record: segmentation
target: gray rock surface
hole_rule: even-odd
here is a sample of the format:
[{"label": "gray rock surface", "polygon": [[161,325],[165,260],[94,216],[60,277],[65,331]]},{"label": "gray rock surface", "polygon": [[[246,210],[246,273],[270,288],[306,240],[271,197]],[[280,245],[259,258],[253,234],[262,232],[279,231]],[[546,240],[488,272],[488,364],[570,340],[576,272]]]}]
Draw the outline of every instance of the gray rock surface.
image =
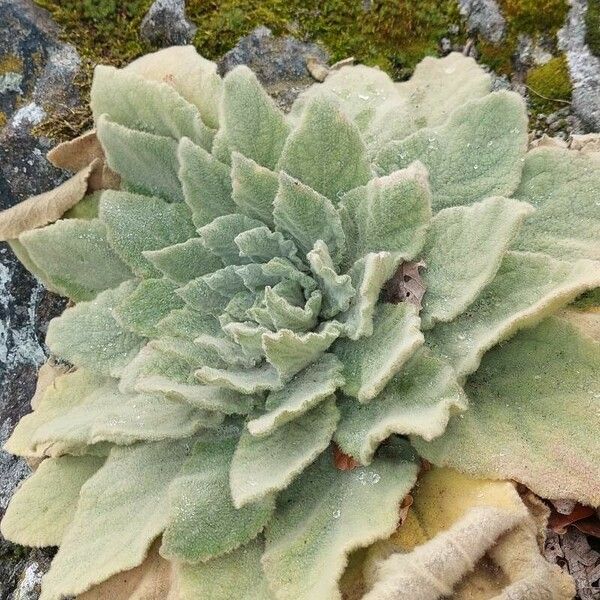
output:
[{"label": "gray rock surface", "polygon": [[594,55],[585,42],[586,31],[585,16],[587,9],[587,0],[570,0],[571,7],[564,27],[560,30],[559,35],[560,46],[566,53],[573,87],[572,98],[573,108],[576,114],[594,131],[600,131],[600,58]]},{"label": "gray rock surface", "polygon": [[275,37],[267,27],[258,27],[247,36],[242,38],[234,48],[225,54],[219,63],[219,72],[223,75],[236,66],[243,64],[249,66],[257,75],[262,84],[273,97],[280,107],[287,109],[301,91],[315,82],[310,75],[307,69],[307,59],[312,58],[323,64],[327,64],[329,56],[325,50],[316,44],[303,42],[291,37]]},{"label": "gray rock surface", "polygon": [[185,0],[156,0],[151,6],[141,23],[140,28],[141,37],[154,46],[163,47],[174,45],[184,45],[191,42],[198,28],[188,21],[185,14]]},{"label": "gray rock surface", "polygon": [[501,41],[505,33],[506,26],[506,22],[495,0],[458,0],[459,7],[461,13],[466,19],[469,31],[480,35],[487,40],[493,43],[497,43]]},{"label": "gray rock surface", "polygon": [[[73,47],[58,40],[58,30],[47,13],[25,0],[0,0],[0,61],[11,66],[0,78],[0,108],[7,122],[0,132],[0,209],[8,207],[27,197],[57,185],[65,176],[46,161],[45,154],[52,144],[50,140],[34,135],[32,130],[51,111],[56,112],[77,106],[80,100],[72,80],[79,68],[79,56]],[[64,301],[46,291],[18,262],[6,244],[0,244],[0,445],[4,442],[21,416],[30,410],[29,400],[34,390],[38,366],[45,360],[44,336],[49,319],[63,311]],[[49,564],[53,552],[49,550],[29,550],[11,544],[0,537],[0,600],[35,600],[39,595],[39,581]],[[24,461],[0,451],[0,517],[3,513],[16,486],[30,471]]]}]

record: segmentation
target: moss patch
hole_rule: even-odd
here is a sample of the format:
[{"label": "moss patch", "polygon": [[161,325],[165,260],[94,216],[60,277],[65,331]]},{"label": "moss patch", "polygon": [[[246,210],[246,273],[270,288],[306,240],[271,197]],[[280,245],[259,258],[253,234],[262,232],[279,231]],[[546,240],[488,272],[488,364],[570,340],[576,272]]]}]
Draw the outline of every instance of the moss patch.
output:
[{"label": "moss patch", "polygon": [[[297,0],[186,0],[187,17],[199,27],[193,43],[206,58],[217,59],[234,46],[240,38],[261,25],[271,28],[276,35],[292,35],[298,38],[323,43],[335,60],[351,56],[366,64],[380,66],[397,80],[409,77],[414,67],[425,55],[436,54],[439,38],[448,35],[449,26],[461,24],[457,3],[453,0],[407,0],[400,2],[379,0]],[[100,63],[122,66],[138,56],[152,50],[139,36],[139,24],[153,0],[36,0],[37,4],[49,10],[64,32],[64,39],[76,46],[83,59],[83,70],[77,82],[81,88],[83,99],[87,104],[93,66]],[[54,118],[37,128],[57,141],[79,134],[90,124],[88,112],[85,111],[59,119]],[[465,37],[460,33],[455,36],[455,41],[462,41]]]},{"label": "moss patch", "polygon": [[18,56],[8,55],[0,58],[0,76],[9,73],[21,73],[23,69],[23,65],[22,61]]},{"label": "moss patch", "polygon": [[585,19],[586,27],[586,42],[590,49],[596,56],[600,57],[600,0],[588,0],[587,10]]},{"label": "moss patch", "polygon": [[545,64],[530,70],[527,76],[526,83],[530,92],[531,103],[533,108],[541,111],[546,110],[556,110],[558,105],[563,105],[569,102],[571,98],[572,87],[566,58],[563,54],[552,59]]}]

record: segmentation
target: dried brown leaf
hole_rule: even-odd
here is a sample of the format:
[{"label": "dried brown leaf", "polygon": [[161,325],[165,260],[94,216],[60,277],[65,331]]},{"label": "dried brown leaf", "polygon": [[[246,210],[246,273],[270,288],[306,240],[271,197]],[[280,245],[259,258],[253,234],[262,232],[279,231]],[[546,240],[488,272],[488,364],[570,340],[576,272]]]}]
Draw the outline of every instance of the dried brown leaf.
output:
[{"label": "dried brown leaf", "polygon": [[392,303],[408,302],[416,306],[420,310],[422,307],[422,300],[426,291],[426,287],[421,277],[419,270],[421,268],[425,268],[425,263],[421,261],[408,261],[401,264],[398,268],[395,274],[387,283],[384,292],[384,301]]}]

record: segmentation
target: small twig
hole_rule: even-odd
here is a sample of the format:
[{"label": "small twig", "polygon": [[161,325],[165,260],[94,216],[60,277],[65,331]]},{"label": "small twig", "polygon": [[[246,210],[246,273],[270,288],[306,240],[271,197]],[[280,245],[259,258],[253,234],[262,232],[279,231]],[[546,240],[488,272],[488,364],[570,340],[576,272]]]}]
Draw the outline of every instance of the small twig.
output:
[{"label": "small twig", "polygon": [[540,93],[530,86],[526,84],[524,84],[526,88],[527,89],[539,97],[546,100],[565,104],[570,105],[573,103],[570,101],[554,98],[547,97]]}]

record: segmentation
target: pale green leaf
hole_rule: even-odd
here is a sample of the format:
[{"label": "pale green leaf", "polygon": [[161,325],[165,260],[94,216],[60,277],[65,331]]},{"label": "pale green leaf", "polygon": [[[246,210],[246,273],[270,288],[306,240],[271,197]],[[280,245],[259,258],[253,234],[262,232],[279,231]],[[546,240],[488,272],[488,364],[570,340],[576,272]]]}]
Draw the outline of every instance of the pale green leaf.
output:
[{"label": "pale green leaf", "polygon": [[131,71],[147,79],[166,83],[173,87],[181,96],[197,107],[200,112],[202,119],[209,127],[217,129],[218,125],[218,106],[222,91],[222,81],[217,72],[217,64],[200,56],[192,45],[186,46],[173,46],[151,53],[142,56],[125,67],[125,71]]},{"label": "pale green leaf", "polygon": [[415,438],[413,442],[422,456],[438,465],[447,465],[479,477],[499,479],[513,479],[522,483],[542,497],[571,499],[593,506],[600,504],[600,447],[595,436],[590,434],[600,429],[600,344],[582,335],[571,324],[552,318],[531,329],[523,331],[485,356],[479,369],[469,380],[465,389],[470,401],[468,411],[459,418],[452,418],[444,435],[430,442]]},{"label": "pale green leaf", "polygon": [[521,182],[514,196],[530,203],[537,209],[526,221],[514,245],[515,249],[526,251],[540,251],[565,260],[584,258],[600,260],[600,205],[598,199],[600,195],[600,158],[598,154],[584,154],[557,148],[538,148],[526,154]]},{"label": "pale green leaf", "polygon": [[215,218],[211,223],[204,226],[198,230],[201,238],[203,242],[215,255],[219,256],[225,265],[238,265],[252,262],[247,258],[240,255],[240,250],[235,241],[236,237],[241,233],[264,225],[263,223],[255,219],[250,218],[240,214],[231,214]]},{"label": "pale green leaf", "polygon": [[215,271],[223,266],[222,261],[208,249],[204,245],[200,238],[191,238],[185,242],[166,247],[159,250],[142,251],[142,255],[155,267],[168,278],[177,283],[183,285],[196,278]]},{"label": "pale green leaf", "polygon": [[204,314],[217,316],[223,313],[230,299],[227,297],[211,288],[203,276],[192,280],[183,287],[178,289],[177,293],[192,310]]},{"label": "pale green leaf", "polygon": [[286,142],[277,167],[336,203],[344,192],[367,183],[371,177],[371,170],[364,144],[357,127],[340,109],[334,97],[322,93],[309,100],[298,125],[291,133]]},{"label": "pale green leaf", "polygon": [[275,506],[274,498],[270,496],[249,506],[236,510],[231,499],[229,484],[229,471],[238,436],[222,439],[198,441],[179,476],[169,487],[169,521],[164,533],[160,554],[170,560],[176,559],[186,562],[203,562],[229,552],[250,541],[260,533],[271,516]]},{"label": "pale green leaf", "polygon": [[127,128],[109,120],[105,114],[98,118],[96,125],[96,134],[103,148],[108,166],[121,177],[121,181],[130,191],[161,197],[169,201],[180,202],[184,199],[178,175],[179,167],[177,156],[178,144],[173,139]]},{"label": "pale green leaf", "polygon": [[95,119],[106,113],[112,121],[129,128],[140,130],[149,133],[173,138],[177,140],[186,136],[209,151],[212,144],[213,132],[204,124],[196,107],[185,99],[168,83],[146,79],[130,70],[117,69],[111,66],[99,65],[95,69],[90,95],[90,106]]},{"label": "pale green leaf", "polygon": [[412,304],[404,302],[397,304],[381,304],[376,307],[373,323],[373,332],[371,336],[362,338],[359,342],[346,338],[340,338],[331,349],[344,365],[343,374],[345,379],[344,392],[365,403],[374,399],[414,353],[423,344],[424,338],[419,328],[420,322],[416,307]]},{"label": "pale green leaf", "polygon": [[341,329],[337,323],[328,322],[313,332],[298,334],[286,329],[263,334],[263,347],[267,361],[273,365],[283,381],[289,381],[292,377],[319,358],[331,345],[338,337]]},{"label": "pale green leaf", "polygon": [[240,153],[266,168],[273,169],[277,163],[289,131],[289,127],[282,112],[277,107],[260,84],[252,71],[247,66],[238,66],[227,74],[223,82],[223,98],[221,108],[221,123],[229,149]]},{"label": "pale green leaf", "polygon": [[257,263],[266,263],[270,260],[277,257],[284,257],[288,259],[298,266],[302,265],[301,261],[297,258],[297,249],[295,245],[291,240],[285,239],[281,232],[277,231],[273,232],[266,226],[262,226],[254,229],[247,230],[237,235],[233,242],[239,247],[240,255],[246,257]]},{"label": "pale green leaf", "polygon": [[379,252],[377,253],[370,253],[355,263],[349,273],[351,277],[351,282],[356,292],[347,311],[340,314],[336,317],[344,325],[344,334],[353,341],[365,336],[370,336],[373,331],[373,317],[380,293],[384,285],[394,274],[401,259],[390,252]]},{"label": "pale green leaf", "polygon": [[314,277],[319,284],[319,287],[323,295],[323,300],[321,310],[321,315],[325,318],[331,318],[348,309],[351,301],[356,292],[352,284],[352,280],[349,274],[338,275],[333,262],[329,253],[329,249],[322,240],[317,240],[313,248],[307,255],[307,259]]},{"label": "pale green leaf", "polygon": [[233,321],[222,326],[223,330],[238,344],[247,355],[257,361],[259,361],[264,358],[264,352],[262,348],[262,334],[269,331],[265,326],[257,325],[252,321],[240,322]]},{"label": "pale green leaf", "polygon": [[279,182],[277,173],[263,167],[254,161],[237,152],[233,152],[232,159],[231,177],[233,189],[232,198],[240,212],[252,218],[258,219],[270,226],[274,226],[273,215],[273,204],[278,188]]},{"label": "pale green leaf", "polygon": [[66,219],[93,219],[98,217],[99,207],[99,202],[101,197],[102,191],[101,190],[86,194],[83,198],[74,206],[64,213],[63,218]]},{"label": "pale green leaf", "polygon": [[334,399],[330,398],[292,421],[282,425],[266,437],[255,437],[246,431],[242,433],[233,457],[230,473],[230,486],[234,505],[238,508],[257,501],[273,493],[284,489],[310,464],[328,447],[340,416]]},{"label": "pale green leaf", "polygon": [[94,300],[79,303],[65,310],[63,314],[50,322],[46,339],[46,343],[53,353],[79,367],[83,367],[107,375],[118,376],[124,367],[135,355],[142,345],[142,339],[119,325],[114,316],[113,311],[135,289],[135,283],[131,281],[122,284],[117,288],[101,292]]},{"label": "pale green leaf", "polygon": [[158,198],[152,198],[124,192],[109,190],[103,193],[100,205],[100,218],[106,224],[109,243],[124,261],[129,265],[136,275],[143,277],[160,277],[161,274],[142,253],[148,250],[157,250],[186,241],[196,234],[187,206],[183,203],[169,204]]},{"label": "pale green leaf", "polygon": [[342,385],[344,380],[341,374],[342,366],[338,359],[332,354],[327,353],[298,374],[280,390],[271,392],[266,399],[265,408],[270,411],[247,422],[248,431],[254,436],[262,436],[270,434],[279,427],[301,415],[335,393],[336,389]]},{"label": "pale green leaf", "polygon": [[115,317],[124,327],[137,334],[144,337],[157,337],[159,333],[157,326],[158,322],[172,311],[183,306],[183,301],[174,293],[178,285],[165,278],[160,279],[148,279],[141,281],[134,291],[115,308]]},{"label": "pale green leaf", "polygon": [[496,92],[465,104],[452,113],[448,121],[438,127],[422,129],[401,141],[393,141],[384,146],[374,161],[385,174],[407,166],[415,160],[420,160],[428,170],[434,210],[473,203],[492,195],[508,196],[517,188],[521,175],[522,166],[521,159],[525,153],[527,142],[527,118],[523,98],[514,92]]},{"label": "pale green leaf", "polygon": [[370,466],[344,471],[334,468],[330,452],[326,452],[281,494],[276,513],[266,532],[267,543],[262,562],[271,589],[279,600],[342,600],[337,583],[348,561],[348,554],[392,534],[397,527],[399,504],[415,483],[418,469],[411,452],[406,445],[396,443],[384,449]]},{"label": "pale green leaf", "polygon": [[464,311],[477,297],[483,288],[492,281],[500,266],[503,257],[524,220],[534,210],[528,204],[500,197],[493,197],[470,206],[452,207],[441,211],[433,218],[424,249],[420,257],[426,265],[422,275],[426,291],[421,316],[424,328],[430,328],[437,322],[449,322]]},{"label": "pale green leaf", "polygon": [[365,186],[352,190],[343,196],[340,202],[340,211],[348,213],[341,219],[349,230],[346,230],[347,249],[344,262],[347,267],[370,252],[386,251],[398,254],[404,260],[412,260],[422,248],[431,217],[431,196],[427,179],[427,172],[421,163],[416,162],[405,169],[393,172],[388,176],[373,179]]},{"label": "pale green leaf", "polygon": [[427,344],[439,355],[449,361],[459,376],[470,374],[477,369],[484,353],[498,343],[509,338],[521,328],[532,326],[570,302],[583,292],[600,285],[600,263],[583,259],[573,263],[559,261],[542,254],[509,252],[505,257],[496,276],[467,311],[449,323],[439,324],[427,333]]},{"label": "pale green leaf", "polygon": [[268,363],[252,369],[222,369],[205,366],[201,368],[195,373],[198,380],[206,384],[219,386],[245,394],[255,394],[267,391],[279,389],[283,387],[278,371]]},{"label": "pale green leaf", "polygon": [[417,435],[429,440],[443,434],[450,416],[467,409],[467,399],[452,369],[445,363],[427,351],[420,351],[405,366],[403,370],[391,380],[374,401],[367,404],[358,403],[354,398],[344,397],[337,402],[342,415],[334,438],[343,451],[359,460],[361,464],[369,464],[372,460],[377,447],[392,434]]},{"label": "pale green leaf", "polygon": [[177,578],[180,600],[196,600],[200,599],[221,600],[272,600],[262,569],[260,561],[264,547],[264,542],[256,537],[253,541],[229,553],[218,557],[206,562],[190,565],[183,563],[175,563],[175,569]]},{"label": "pale green leaf", "polygon": [[142,563],[152,542],[166,526],[168,518],[167,489],[172,479],[176,476],[190,449],[190,442],[185,440],[176,442],[171,441],[114,448],[102,468],[83,485],[74,519],[67,530],[49,571],[43,579],[40,600],[59,600],[64,597],[77,595],[115,574],[132,568]]},{"label": "pale green leaf", "polygon": [[322,299],[321,291],[317,290],[313,292],[303,307],[292,304],[286,298],[270,287],[265,288],[265,300],[266,308],[276,329],[289,329],[296,332],[305,332],[312,329],[317,325]]},{"label": "pale green leaf", "polygon": [[219,161],[203,148],[195,144],[187,138],[180,139],[177,155],[180,164],[179,175],[185,201],[192,211],[193,219],[196,226],[201,227],[219,216],[235,212],[235,205],[231,197],[232,193],[231,181],[228,167]]},{"label": "pale green leaf", "polygon": [[68,219],[58,221],[46,227],[26,231],[19,236],[19,240],[36,266],[44,271],[44,280],[48,280],[49,285],[75,301],[90,300],[103,290],[115,287],[134,276],[130,270],[108,244],[105,225],[99,220]]},{"label": "pale green leaf", "polygon": [[333,204],[329,199],[302,183],[282,173],[279,180],[279,189],[275,199],[273,215],[277,229],[292,238],[303,256],[311,250],[317,240],[322,240],[327,246],[335,264],[339,264],[345,245],[345,240],[340,218]]},{"label": "pale green leaf", "polygon": [[6,539],[18,544],[39,547],[60,545],[66,529],[74,517],[81,487],[102,465],[105,459],[95,456],[65,456],[58,458],[50,458],[43,461],[32,475],[22,483],[13,496],[2,520],[1,532]]}]

